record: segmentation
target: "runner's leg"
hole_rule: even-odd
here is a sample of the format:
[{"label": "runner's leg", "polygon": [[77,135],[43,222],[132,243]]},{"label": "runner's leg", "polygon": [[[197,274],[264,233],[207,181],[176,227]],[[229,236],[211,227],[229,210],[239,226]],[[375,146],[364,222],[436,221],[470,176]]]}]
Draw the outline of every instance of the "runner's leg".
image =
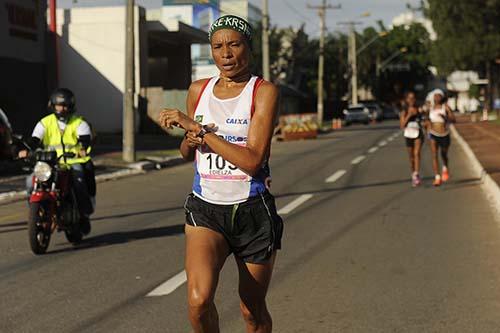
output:
[{"label": "runner's leg", "polygon": [[420,169],[420,162],[421,156],[422,140],[419,138],[415,140],[413,149],[414,171],[418,173],[419,175]]},{"label": "runner's leg", "polygon": [[415,170],[415,166],[414,153],[414,147],[410,147],[412,146],[408,147],[407,148],[409,159],[411,170],[412,174]]},{"label": "runner's leg", "polygon": [[441,147],[441,156],[443,164],[444,167],[448,168],[448,148],[450,147]]},{"label": "runner's leg", "polygon": [[186,239],[186,259],[185,264],[187,276],[189,319],[193,328],[195,333],[210,332],[219,332],[218,314],[214,302],[214,297],[219,278],[219,274],[229,253],[229,247],[224,237],[220,234],[207,228],[186,225],[185,229]]},{"label": "runner's leg", "polygon": [[432,155],[432,162],[434,174],[436,175],[440,174],[439,166],[438,153],[439,148],[437,144],[436,140],[430,140],[431,151]]},{"label": "runner's leg", "polygon": [[272,274],[276,254],[275,252],[266,264],[257,264],[245,263],[242,259],[236,258],[239,272],[239,283],[240,309],[246,324],[246,330],[250,333],[268,333],[272,332],[272,319],[268,311],[266,304],[265,299]]}]

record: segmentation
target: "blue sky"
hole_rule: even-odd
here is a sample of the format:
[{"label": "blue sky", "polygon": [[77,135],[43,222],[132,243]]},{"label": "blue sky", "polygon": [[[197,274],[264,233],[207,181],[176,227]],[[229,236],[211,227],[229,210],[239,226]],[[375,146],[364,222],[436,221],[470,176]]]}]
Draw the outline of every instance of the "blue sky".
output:
[{"label": "blue sky", "polygon": [[[382,20],[386,26],[390,25],[393,18],[406,10],[406,4],[409,3],[413,6],[419,6],[420,0],[331,0],[326,2],[334,5],[341,4],[343,9],[337,10],[329,10],[327,14],[327,27],[329,31],[335,31],[343,28],[337,25],[338,22],[353,19],[364,22],[358,29],[375,24],[376,20]],[[290,26],[297,27],[306,22],[306,31],[313,36],[319,34],[319,24],[317,15],[314,10],[307,9],[307,4],[316,5],[320,4],[322,0],[268,0],[271,22],[271,24],[286,27]],[[79,5],[100,3],[118,4],[124,2],[124,0],[77,0]],[[162,0],[137,0],[135,1],[145,7],[157,7],[161,5]],[[73,4],[75,0],[59,0],[58,5],[62,7]],[[262,2],[261,0],[249,0],[250,3],[260,7]],[[370,12],[372,16],[359,19],[359,16],[366,12]]]}]

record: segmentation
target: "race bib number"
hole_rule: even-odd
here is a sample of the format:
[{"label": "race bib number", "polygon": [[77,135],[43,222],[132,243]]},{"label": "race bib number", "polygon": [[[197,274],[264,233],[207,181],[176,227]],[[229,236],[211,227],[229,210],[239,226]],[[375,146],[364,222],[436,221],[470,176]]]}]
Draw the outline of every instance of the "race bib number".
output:
[{"label": "race bib number", "polygon": [[210,153],[205,153],[198,155],[198,171],[201,178],[210,180],[215,181],[249,181],[249,176],[232,164],[224,159],[223,157],[215,153]]},{"label": "race bib number", "polygon": [[420,133],[420,131],[419,124],[416,122],[409,122],[407,125],[407,126],[404,131],[404,136],[407,138],[414,139],[418,137]]}]

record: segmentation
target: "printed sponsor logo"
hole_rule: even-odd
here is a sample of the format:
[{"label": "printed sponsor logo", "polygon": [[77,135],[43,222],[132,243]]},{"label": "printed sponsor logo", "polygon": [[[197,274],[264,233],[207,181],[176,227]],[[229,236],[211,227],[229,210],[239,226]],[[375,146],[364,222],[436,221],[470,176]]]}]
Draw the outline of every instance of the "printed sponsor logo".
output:
[{"label": "printed sponsor logo", "polygon": [[247,137],[236,136],[228,135],[220,135],[220,137],[227,141],[231,143],[243,143],[247,142]]},{"label": "printed sponsor logo", "polygon": [[248,119],[247,119],[229,118],[227,119],[226,120],[226,124],[233,125],[248,125]]}]

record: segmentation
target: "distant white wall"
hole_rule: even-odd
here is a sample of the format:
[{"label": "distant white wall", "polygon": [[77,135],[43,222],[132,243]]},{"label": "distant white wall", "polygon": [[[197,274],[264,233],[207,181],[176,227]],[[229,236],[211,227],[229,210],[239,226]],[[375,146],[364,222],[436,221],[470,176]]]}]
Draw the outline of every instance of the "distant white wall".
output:
[{"label": "distant white wall", "polygon": [[46,4],[42,1],[22,0],[0,0],[0,57],[5,57],[30,62],[40,63],[45,62],[45,42],[46,26],[44,21]]},{"label": "distant white wall", "polygon": [[[60,85],[72,89],[76,95],[78,112],[86,117],[98,131],[113,132],[119,132],[122,128],[123,96],[125,85],[125,7],[96,7],[74,8],[70,10],[58,10],[57,19],[60,53]],[[141,69],[146,58],[147,47],[139,47],[144,44],[145,35],[144,24],[144,11],[136,6],[135,11],[135,77],[136,93],[139,92],[144,73],[141,77]]]},{"label": "distant white wall", "polygon": [[219,4],[220,6],[221,15],[223,15],[230,14],[239,16],[245,19],[248,19],[249,12],[248,7],[248,1],[246,0],[221,0]]}]

